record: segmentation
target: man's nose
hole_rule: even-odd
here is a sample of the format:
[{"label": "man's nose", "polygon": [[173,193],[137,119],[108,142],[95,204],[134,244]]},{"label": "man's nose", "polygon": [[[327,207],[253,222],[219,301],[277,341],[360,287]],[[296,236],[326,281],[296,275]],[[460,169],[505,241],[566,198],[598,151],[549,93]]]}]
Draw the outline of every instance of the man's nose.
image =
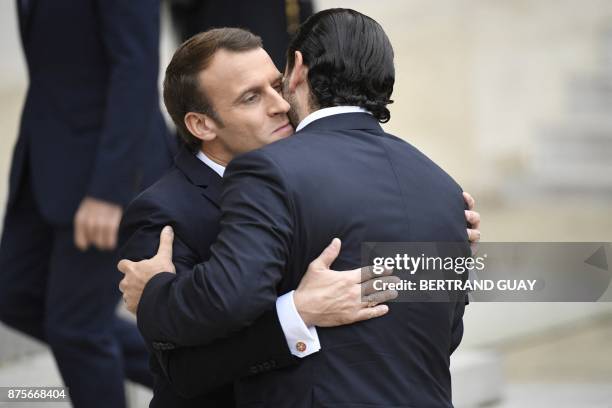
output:
[{"label": "man's nose", "polygon": [[275,114],[284,114],[288,112],[290,108],[289,104],[279,93],[274,90],[272,96],[272,100],[270,108],[270,113],[274,115]]}]

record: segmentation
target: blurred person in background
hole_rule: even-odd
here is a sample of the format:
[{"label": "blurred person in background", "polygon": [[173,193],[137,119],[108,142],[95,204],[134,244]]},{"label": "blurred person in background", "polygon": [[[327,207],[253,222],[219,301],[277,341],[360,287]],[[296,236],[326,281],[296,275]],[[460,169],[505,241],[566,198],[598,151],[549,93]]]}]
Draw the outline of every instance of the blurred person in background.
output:
[{"label": "blurred person in background", "polygon": [[173,24],[178,37],[181,43],[200,32],[219,27],[238,27],[246,29],[261,37],[266,50],[279,70],[284,68],[286,57],[286,50],[290,39],[297,30],[300,24],[308,18],[313,12],[312,0],[227,0],[223,1],[213,0],[168,0]]},{"label": "blurred person in background", "polygon": [[171,139],[160,112],[158,90],[159,0],[17,0],[21,38],[29,75],[29,84],[10,172],[10,187],[0,248],[0,321],[49,345],[75,407],[125,407],[124,378],[149,386],[153,380],[147,368],[148,354],[135,325],[116,316],[116,309],[120,296],[117,286],[120,275],[116,269],[117,232],[123,209],[135,194],[158,178],[171,162]]}]

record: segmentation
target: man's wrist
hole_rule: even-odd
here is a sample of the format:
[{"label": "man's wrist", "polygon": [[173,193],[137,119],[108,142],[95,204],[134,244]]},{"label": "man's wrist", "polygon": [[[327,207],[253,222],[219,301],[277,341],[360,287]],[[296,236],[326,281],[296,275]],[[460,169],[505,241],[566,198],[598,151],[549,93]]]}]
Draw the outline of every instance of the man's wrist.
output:
[{"label": "man's wrist", "polygon": [[293,301],[296,309],[302,320],[306,326],[315,326],[314,322],[312,321],[312,317],[306,310],[307,299],[304,298],[298,287],[298,289],[294,291],[293,296]]},{"label": "man's wrist", "polygon": [[313,326],[307,326],[298,313],[294,301],[294,296],[295,292],[292,291],[279,297],[276,302],[277,315],[286,341],[290,351],[294,356],[301,358],[305,357],[320,350],[320,344],[316,328]]}]

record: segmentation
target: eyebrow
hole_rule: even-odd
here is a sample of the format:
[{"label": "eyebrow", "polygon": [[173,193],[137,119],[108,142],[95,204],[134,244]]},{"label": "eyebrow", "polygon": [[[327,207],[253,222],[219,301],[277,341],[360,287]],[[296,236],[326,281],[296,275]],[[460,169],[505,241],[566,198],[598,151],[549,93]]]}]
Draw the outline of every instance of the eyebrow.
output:
[{"label": "eyebrow", "polygon": [[279,72],[275,80],[274,79],[274,83],[278,82],[282,82],[283,76],[283,74]]},{"label": "eyebrow", "polygon": [[[241,101],[244,96],[250,92],[255,92],[259,91],[263,88],[262,87],[258,85],[254,86],[246,89],[240,93],[238,97],[233,101],[233,104],[237,104]],[[274,83],[282,82],[283,75],[280,72],[273,82]]]}]

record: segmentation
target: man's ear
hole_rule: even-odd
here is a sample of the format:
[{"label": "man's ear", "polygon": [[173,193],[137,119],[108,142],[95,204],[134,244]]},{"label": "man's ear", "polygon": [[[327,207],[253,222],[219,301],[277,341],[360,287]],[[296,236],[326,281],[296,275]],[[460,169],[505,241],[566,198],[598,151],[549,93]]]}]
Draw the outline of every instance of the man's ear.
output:
[{"label": "man's ear", "polygon": [[295,51],[294,56],[294,63],[293,68],[289,77],[289,89],[291,92],[295,92],[296,88],[307,80],[308,68],[304,65],[303,61],[303,57],[300,51]]},{"label": "man's ear", "polygon": [[203,141],[210,141],[216,138],[216,128],[215,123],[208,115],[200,113],[193,112],[189,112],[185,114],[184,121],[185,125],[192,135]]}]

